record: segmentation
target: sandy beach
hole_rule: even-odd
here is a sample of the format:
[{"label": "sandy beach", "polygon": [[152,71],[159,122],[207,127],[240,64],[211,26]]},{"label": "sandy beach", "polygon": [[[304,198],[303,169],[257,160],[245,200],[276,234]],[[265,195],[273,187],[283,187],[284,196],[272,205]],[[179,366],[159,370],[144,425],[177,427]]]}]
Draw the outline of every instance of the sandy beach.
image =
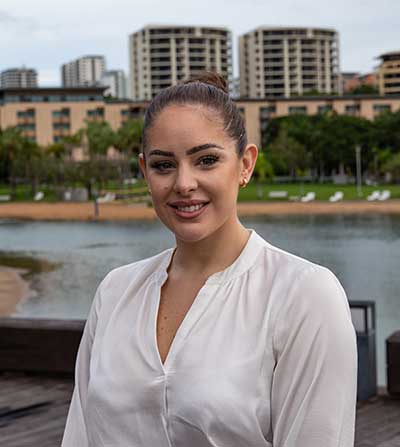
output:
[{"label": "sandy beach", "polygon": [[21,276],[22,271],[18,269],[14,269],[0,266],[0,317],[9,315],[15,312],[18,303],[29,295],[29,285]]},{"label": "sandy beach", "polygon": [[[48,220],[55,221],[91,221],[95,220],[104,221],[138,220],[157,219],[154,209],[143,204],[130,205],[118,203],[99,204],[99,216],[95,217],[93,203],[11,203],[9,204],[0,204],[0,219]],[[311,214],[362,214],[366,213],[389,214],[400,214],[400,200],[389,200],[384,202],[350,201],[333,203],[316,201],[311,203],[289,202],[243,202],[238,204],[238,212],[240,216],[278,215]]]}]

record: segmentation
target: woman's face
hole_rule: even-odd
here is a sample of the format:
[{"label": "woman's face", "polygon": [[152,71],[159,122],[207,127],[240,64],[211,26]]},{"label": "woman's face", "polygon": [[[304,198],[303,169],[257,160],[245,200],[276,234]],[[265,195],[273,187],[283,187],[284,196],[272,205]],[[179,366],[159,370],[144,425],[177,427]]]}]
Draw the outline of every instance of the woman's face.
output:
[{"label": "woman's face", "polygon": [[254,145],[249,145],[245,152],[244,157],[239,159],[234,142],[223,129],[221,119],[214,111],[198,105],[170,105],[161,111],[148,131],[145,152],[146,162],[141,153],[139,159],[141,168],[150,189],[155,210],[160,219],[180,240],[194,242],[205,238],[224,226],[237,221],[236,205],[239,183],[244,176],[249,179],[254,166],[257,150]]}]

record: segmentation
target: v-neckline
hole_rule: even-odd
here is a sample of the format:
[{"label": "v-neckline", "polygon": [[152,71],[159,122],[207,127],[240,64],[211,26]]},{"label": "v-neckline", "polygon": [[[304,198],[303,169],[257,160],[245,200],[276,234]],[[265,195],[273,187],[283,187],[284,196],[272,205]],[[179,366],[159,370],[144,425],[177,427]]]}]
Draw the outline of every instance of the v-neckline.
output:
[{"label": "v-neckline", "polygon": [[200,296],[208,286],[206,281],[196,295],[176,331],[164,360],[164,364],[162,361],[157,338],[157,325],[161,299],[161,289],[168,277],[167,275],[162,281],[157,281],[157,287],[158,291],[153,322],[154,322],[153,330],[155,347],[158,359],[164,374],[168,372],[174,359],[180,348],[180,343],[184,341],[188,333],[193,326],[193,320],[197,315],[200,316],[207,306],[209,300],[205,299],[199,299]]},{"label": "v-neckline", "polygon": [[[158,345],[157,334],[157,327],[158,317],[161,299],[161,291],[162,287],[168,278],[168,269],[176,251],[176,247],[168,249],[166,256],[156,277],[155,285],[157,289],[157,297],[155,301],[154,311],[152,321],[153,346],[154,346],[159,365],[164,374],[170,371],[174,359],[193,325],[196,315],[200,318],[203,313],[207,308],[212,295],[212,293],[205,294],[205,299],[199,299],[206,289],[216,287],[221,283],[231,278],[236,274],[240,274],[249,268],[249,253],[256,242],[257,234],[253,229],[249,229],[250,233],[249,237],[239,256],[227,267],[223,270],[210,275],[198,292],[180,324],[169,347],[167,354],[163,363]],[[254,263],[254,256],[252,259]]]}]

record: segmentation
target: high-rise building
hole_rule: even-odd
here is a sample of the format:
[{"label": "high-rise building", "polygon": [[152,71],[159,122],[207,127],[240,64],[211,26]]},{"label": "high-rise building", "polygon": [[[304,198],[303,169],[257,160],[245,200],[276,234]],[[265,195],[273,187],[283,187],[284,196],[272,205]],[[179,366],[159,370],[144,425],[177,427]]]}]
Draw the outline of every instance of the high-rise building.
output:
[{"label": "high-rise building", "polygon": [[34,69],[22,67],[23,68],[12,68],[5,70],[0,73],[0,88],[31,88],[38,87],[37,76],[37,71]]},{"label": "high-rise building", "polygon": [[219,27],[179,26],[147,26],[141,30],[130,35],[129,40],[130,80],[130,89],[131,97],[138,100],[151,99],[162,89],[206,70],[216,71],[224,76],[230,82],[232,75],[232,60],[231,33],[228,29]]},{"label": "high-rise building", "polygon": [[241,96],[251,98],[300,96],[308,93],[323,94],[341,93],[339,54],[339,37],[337,31],[330,29],[295,27],[260,27],[239,37],[240,87]]},{"label": "high-rise building", "polygon": [[379,91],[381,95],[396,95],[400,94],[400,51],[393,51],[380,55],[381,63],[378,69],[379,87]]},{"label": "high-rise building", "polygon": [[113,96],[111,97],[122,99],[127,98],[126,79],[125,73],[121,70],[108,70],[110,71],[105,71],[101,80],[101,84],[108,87],[103,94]]},{"label": "high-rise building", "polygon": [[89,56],[84,56],[68,63],[62,65],[61,69],[62,83],[63,87],[82,87],[99,85],[102,77],[106,68],[106,65],[104,56],[94,55],[87,55]]}]

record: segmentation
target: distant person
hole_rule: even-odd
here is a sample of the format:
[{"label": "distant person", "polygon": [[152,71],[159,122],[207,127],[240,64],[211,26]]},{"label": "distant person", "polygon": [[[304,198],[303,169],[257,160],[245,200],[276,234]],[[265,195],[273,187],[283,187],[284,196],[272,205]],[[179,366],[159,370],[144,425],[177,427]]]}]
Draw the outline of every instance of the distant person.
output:
[{"label": "distant person", "polygon": [[175,235],[176,246],[149,258],[112,270],[99,286],[88,318],[77,358],[75,387],[64,435],[62,447],[353,447],[357,372],[356,339],[345,292],[335,275],[329,270],[271,245],[252,229],[244,228],[237,216],[237,191],[249,182],[257,159],[257,146],[248,142],[243,117],[228,95],[225,80],[215,73],[206,73],[199,78],[161,91],[151,102],[145,116],[140,166],[150,190],[155,211],[160,219]]}]

